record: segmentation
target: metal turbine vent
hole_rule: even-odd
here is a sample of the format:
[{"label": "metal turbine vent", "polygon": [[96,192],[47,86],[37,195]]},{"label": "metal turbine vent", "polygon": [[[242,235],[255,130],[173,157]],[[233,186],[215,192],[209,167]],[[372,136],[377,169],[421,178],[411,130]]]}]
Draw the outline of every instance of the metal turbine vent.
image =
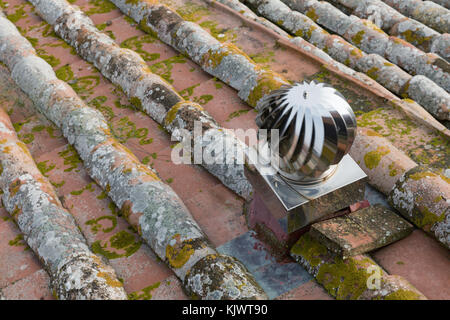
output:
[{"label": "metal turbine vent", "polygon": [[277,171],[285,178],[295,183],[306,184],[324,180],[333,173],[341,159],[349,150],[354,140],[357,125],[355,116],[351,108],[342,95],[329,85],[312,81],[284,86],[272,92],[263,100],[256,119],[257,126],[262,129],[279,129],[279,140],[273,142],[278,148],[279,154]]}]

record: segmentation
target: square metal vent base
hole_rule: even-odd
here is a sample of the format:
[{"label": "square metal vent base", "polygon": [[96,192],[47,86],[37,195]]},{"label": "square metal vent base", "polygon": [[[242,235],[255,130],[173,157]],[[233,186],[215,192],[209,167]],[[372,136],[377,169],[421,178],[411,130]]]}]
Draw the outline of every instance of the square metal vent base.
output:
[{"label": "square metal vent base", "polygon": [[245,170],[245,175],[253,186],[255,192],[261,199],[273,218],[287,234],[294,232],[324,218],[324,217],[347,207],[357,202],[364,200],[365,182],[367,176],[354,160],[347,154],[343,158],[337,167],[335,172],[326,180],[319,183],[307,186],[295,184],[288,182],[278,174],[272,175],[262,175],[258,170],[252,171],[247,168]]}]

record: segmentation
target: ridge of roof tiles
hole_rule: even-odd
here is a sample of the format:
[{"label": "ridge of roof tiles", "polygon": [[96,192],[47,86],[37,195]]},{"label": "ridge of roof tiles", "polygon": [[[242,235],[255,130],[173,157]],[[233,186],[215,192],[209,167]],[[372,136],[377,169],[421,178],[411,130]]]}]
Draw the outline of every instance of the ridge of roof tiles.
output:
[{"label": "ridge of roof tiles", "polygon": [[[0,108],[0,181],[3,192],[2,199],[5,207],[24,234],[24,239],[43,263],[51,277],[51,281],[54,293],[59,299],[102,299],[123,300],[127,298],[121,282],[117,278],[114,270],[97,256],[91,252],[73,217],[62,205],[49,181],[39,171],[26,145],[18,139],[9,117],[4,110]],[[10,23],[0,11],[0,43],[5,43],[6,34],[10,29]],[[7,45],[13,47],[12,43],[14,34],[6,41]],[[0,60],[7,51],[0,48]],[[31,49],[24,47],[24,51]],[[17,64],[22,61],[17,59]]]},{"label": "ridge of roof tiles", "polygon": [[[422,9],[428,10],[431,15],[426,13],[428,11],[421,11],[422,15],[416,17],[406,14],[412,18],[405,17],[402,13],[407,13],[403,10],[400,14],[398,6],[392,6],[393,2],[378,0],[348,1],[347,0],[328,0],[335,4],[344,6],[353,14],[364,19],[368,19],[384,31],[392,36],[396,36],[409,42],[418,48],[426,52],[433,52],[448,60],[450,56],[450,52],[445,51],[449,44],[448,34],[444,35],[440,33],[448,33],[448,22],[444,15],[448,14],[448,10],[434,3],[427,2]],[[426,14],[428,24],[413,20],[419,17],[425,17]],[[412,7],[416,6],[416,8],[422,7],[423,2],[419,0]],[[435,28],[429,27],[430,22]],[[409,1],[400,1],[405,4]]]},{"label": "ridge of roof tiles", "polygon": [[[112,135],[106,121],[101,113],[85,105],[69,85],[57,78],[50,65],[36,55],[34,49],[9,20],[1,18],[4,25],[2,41],[8,41],[9,46],[2,46],[2,59],[11,71],[13,79],[32,99],[39,110],[62,130],[65,136],[78,152],[91,177],[96,181],[123,212],[127,220],[139,233],[161,259],[165,261],[183,283],[184,288],[189,296],[205,299],[261,299],[267,297],[252,277],[236,259],[217,253],[178,196],[169,186],[161,181],[153,170],[143,164],[124,146],[117,141]],[[72,13],[81,14],[73,9],[64,1],[59,1],[59,13],[69,13],[66,17],[73,18]],[[102,39],[97,44],[110,44],[108,40]],[[46,0],[46,6],[53,4]]]},{"label": "ridge of roof tiles", "polygon": [[[243,1],[254,7],[256,11],[270,20],[294,34],[300,36],[317,47],[328,52],[333,58],[353,68],[366,73],[387,88],[398,95],[414,99],[438,119],[445,120],[450,118],[450,112],[447,107],[450,103],[450,96],[447,91],[450,90],[450,75],[446,72],[448,63],[438,56],[431,53],[426,54],[405,41],[394,37],[390,37],[369,21],[360,19],[354,16],[349,17],[327,2],[311,0],[307,2],[302,0],[292,1],[284,0],[285,4],[280,0],[248,0]],[[318,25],[320,24],[342,36],[332,35]],[[439,67],[438,60],[444,64],[444,68]],[[406,73],[401,69],[407,70],[410,74]],[[305,15],[298,11],[302,11]],[[313,19],[306,15],[310,15]]]},{"label": "ridge of roof tiles", "polygon": [[[385,3],[394,8],[401,13],[409,17],[419,21],[441,33],[450,33],[450,11],[446,8],[437,3],[429,1],[415,0],[381,0]],[[447,2],[447,8],[448,6],[448,0]]]}]

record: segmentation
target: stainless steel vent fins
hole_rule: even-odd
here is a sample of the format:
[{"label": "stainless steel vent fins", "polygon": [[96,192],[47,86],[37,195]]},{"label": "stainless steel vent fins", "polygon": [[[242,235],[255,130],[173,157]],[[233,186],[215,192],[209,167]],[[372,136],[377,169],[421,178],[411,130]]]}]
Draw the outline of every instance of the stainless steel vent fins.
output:
[{"label": "stainless steel vent fins", "polygon": [[[348,153],[355,137],[357,125],[355,116],[351,108],[345,99],[339,92],[329,85],[312,81],[287,85],[273,91],[262,100],[256,120],[259,129],[279,129],[279,139],[271,144],[273,150],[277,150],[273,146],[278,148],[279,156],[276,170],[280,175],[294,183],[307,184],[322,181],[331,175],[344,155]],[[268,142],[270,142],[270,134],[268,134]]]}]

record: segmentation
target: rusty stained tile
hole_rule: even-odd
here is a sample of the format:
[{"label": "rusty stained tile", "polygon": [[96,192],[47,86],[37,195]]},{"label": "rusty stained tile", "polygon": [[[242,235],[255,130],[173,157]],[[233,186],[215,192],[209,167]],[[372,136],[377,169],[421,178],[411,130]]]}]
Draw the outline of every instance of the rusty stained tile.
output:
[{"label": "rusty stained tile", "polygon": [[382,246],[386,246],[407,236],[412,232],[413,226],[408,222],[392,211],[379,205],[364,208],[351,213],[345,216],[335,218],[316,223],[311,226],[310,234],[330,250],[339,254],[345,258],[351,256],[360,254],[371,251]]}]

